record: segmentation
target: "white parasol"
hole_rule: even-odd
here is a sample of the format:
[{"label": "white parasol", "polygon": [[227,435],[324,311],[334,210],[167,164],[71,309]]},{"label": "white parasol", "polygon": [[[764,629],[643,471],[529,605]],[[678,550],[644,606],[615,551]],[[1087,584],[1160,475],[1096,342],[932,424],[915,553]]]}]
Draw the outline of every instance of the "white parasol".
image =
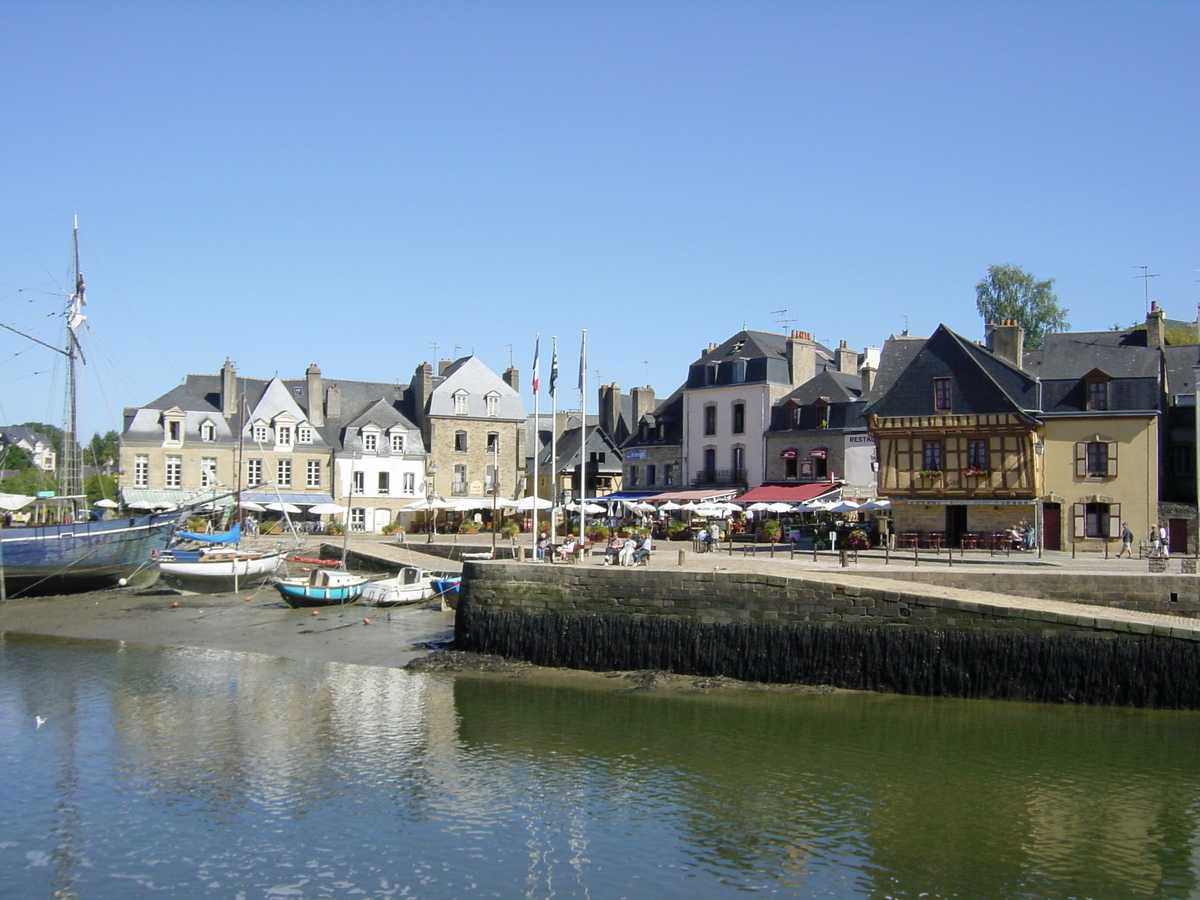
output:
[{"label": "white parasol", "polygon": [[240,507],[243,511],[260,512],[265,511],[265,507],[253,501],[240,501]]},{"label": "white parasol", "polygon": [[341,505],[333,503],[320,503],[310,507],[307,512],[316,515],[335,515],[344,513],[346,508]]},{"label": "white parasol", "polygon": [[750,505],[747,509],[751,511],[769,511],[771,504],[761,501]]},{"label": "white parasol", "polygon": [[553,505],[550,500],[530,495],[516,502],[516,508],[524,510],[530,510],[535,508],[541,510],[550,509]]},{"label": "white parasol", "polygon": [[302,509],[292,504],[284,502],[272,502],[263,505],[265,510],[281,512],[289,514],[299,514]]},{"label": "white parasol", "polygon": [[118,508],[119,504],[112,500],[106,498],[96,501],[93,506],[109,509],[113,509]]}]

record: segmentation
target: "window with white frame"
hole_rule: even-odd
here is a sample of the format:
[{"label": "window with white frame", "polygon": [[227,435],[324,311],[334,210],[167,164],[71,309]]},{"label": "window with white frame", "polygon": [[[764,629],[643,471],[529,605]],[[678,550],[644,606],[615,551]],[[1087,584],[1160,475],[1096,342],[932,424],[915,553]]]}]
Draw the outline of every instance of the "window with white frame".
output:
[{"label": "window with white frame", "polygon": [[200,486],[203,488],[209,488],[215,486],[217,482],[216,474],[217,462],[216,458],[207,457],[201,459],[200,468]]},{"label": "window with white frame", "polygon": [[383,471],[378,473],[377,482],[377,494],[386,496],[390,494],[390,472]]},{"label": "window with white frame", "polygon": [[164,440],[169,443],[182,443],[183,433],[183,421],[180,419],[173,418],[165,421],[165,427]]},{"label": "window with white frame", "polygon": [[485,395],[486,411],[486,415],[490,417],[494,417],[498,416],[499,404],[499,394],[492,392]]},{"label": "window with white frame", "polygon": [[178,456],[167,456],[165,459],[165,486],[169,488],[178,488],[182,486],[182,457]]},{"label": "window with white frame", "polygon": [[260,459],[251,459],[247,461],[247,481],[249,485],[258,485],[263,483],[263,461]]},{"label": "window with white frame", "polygon": [[200,428],[200,437],[203,442],[212,442],[216,440],[216,426],[211,422],[205,421]]},{"label": "window with white frame", "polygon": [[390,440],[391,452],[396,453],[403,453],[405,449],[405,433],[392,433],[390,436]]},{"label": "window with white frame", "polygon": [[403,474],[402,483],[402,492],[406,495],[411,495],[415,493],[415,474],[410,472]]},{"label": "window with white frame", "polygon": [[378,434],[371,432],[362,434],[364,451],[369,452],[376,452],[378,445]]},{"label": "window with white frame", "polygon": [[321,471],[321,462],[318,460],[308,460],[306,463],[306,487],[311,488],[319,488],[322,482]]},{"label": "window with white frame", "polygon": [[499,434],[496,432],[487,432],[486,447],[487,452],[496,452],[499,448]]},{"label": "window with white frame", "polygon": [[267,426],[264,424],[255,423],[252,429],[252,439],[255,443],[262,444],[267,442],[269,436]]},{"label": "window with white frame", "polygon": [[147,487],[149,484],[149,459],[148,455],[137,455],[135,458],[134,471],[134,487]]},{"label": "window with white frame", "polygon": [[350,513],[350,526],[352,531],[365,531],[367,518],[366,514],[367,512],[365,508],[357,507],[353,507]]},{"label": "window with white frame", "polygon": [[289,425],[276,425],[276,442],[277,446],[290,447],[293,443],[293,428]]},{"label": "window with white frame", "polygon": [[455,451],[464,452],[468,450],[467,431],[455,431]]},{"label": "window with white frame", "polygon": [[454,415],[468,415],[468,406],[469,392],[460,389],[452,395],[454,404]]},{"label": "window with white frame", "polygon": [[312,426],[302,425],[297,427],[297,442],[301,444],[313,444],[314,432]]},{"label": "window with white frame", "polygon": [[292,460],[288,458],[284,458],[277,461],[277,482],[280,487],[290,487],[292,483]]},{"label": "window with white frame", "polygon": [[360,471],[352,472],[351,492],[355,494],[363,494],[365,491],[365,474]]}]

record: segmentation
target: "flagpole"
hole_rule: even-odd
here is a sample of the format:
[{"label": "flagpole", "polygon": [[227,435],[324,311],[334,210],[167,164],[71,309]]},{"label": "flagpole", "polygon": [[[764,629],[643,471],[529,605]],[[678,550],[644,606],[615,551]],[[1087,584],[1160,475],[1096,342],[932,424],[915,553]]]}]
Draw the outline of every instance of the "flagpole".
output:
[{"label": "flagpole", "polygon": [[551,373],[549,385],[549,391],[552,402],[551,451],[550,465],[551,469],[551,488],[550,541],[552,548],[557,542],[556,529],[558,492],[557,487],[557,397],[556,387],[557,375],[557,336],[552,336],[553,345]]},{"label": "flagpole", "polygon": [[540,451],[539,437],[540,431],[539,406],[539,379],[540,333],[535,336],[535,349],[532,380],[534,399],[533,465],[533,495],[531,539],[532,547],[531,559],[537,562],[538,530],[538,512],[539,476],[538,458]]},{"label": "flagpole", "polygon": [[580,458],[580,487],[578,500],[580,504],[579,527],[579,540],[581,545],[586,541],[585,528],[586,482],[587,457],[586,446],[586,329],[582,329],[579,377],[579,389],[581,393],[581,435]]}]

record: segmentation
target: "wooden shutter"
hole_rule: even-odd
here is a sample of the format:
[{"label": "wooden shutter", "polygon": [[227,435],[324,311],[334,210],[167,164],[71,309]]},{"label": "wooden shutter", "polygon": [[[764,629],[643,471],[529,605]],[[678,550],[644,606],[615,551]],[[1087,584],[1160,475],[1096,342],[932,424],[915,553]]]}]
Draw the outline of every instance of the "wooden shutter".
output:
[{"label": "wooden shutter", "polygon": [[1107,445],[1107,477],[1112,478],[1116,478],[1118,473],[1117,460],[1117,454],[1118,446],[1117,442],[1109,442]]},{"label": "wooden shutter", "polygon": [[1073,534],[1076,539],[1081,539],[1085,537],[1086,531],[1086,505],[1082,503],[1075,503],[1073,506]]},{"label": "wooden shutter", "polygon": [[1117,503],[1109,504],[1108,537],[1114,539],[1119,539],[1121,532],[1121,504]]},{"label": "wooden shutter", "polygon": [[1079,479],[1086,478],[1088,474],[1087,467],[1087,444],[1083,442],[1077,442],[1075,445],[1075,477]]}]

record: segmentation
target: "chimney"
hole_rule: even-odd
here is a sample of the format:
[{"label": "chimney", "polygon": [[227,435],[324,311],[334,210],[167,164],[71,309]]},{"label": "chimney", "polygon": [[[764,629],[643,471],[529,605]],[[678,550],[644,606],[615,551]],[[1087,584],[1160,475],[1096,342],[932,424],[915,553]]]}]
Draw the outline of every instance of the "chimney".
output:
[{"label": "chimney", "polygon": [[1016,319],[1004,319],[997,323],[989,323],[985,326],[987,347],[996,357],[1006,361],[1019,368],[1022,366],[1024,331]]},{"label": "chimney", "polygon": [[448,368],[452,365],[454,361],[449,359],[443,359],[438,362],[438,376],[444,376]]},{"label": "chimney", "polygon": [[859,371],[862,383],[860,396],[865,397],[871,390],[874,385],[876,374],[876,369],[872,363],[868,361],[862,367]]},{"label": "chimney", "polygon": [[809,332],[792,330],[786,344],[786,353],[793,387],[798,387],[816,376],[816,344]]},{"label": "chimney", "polygon": [[519,392],[519,370],[511,365],[504,371],[502,378],[507,385],[515,391]]},{"label": "chimney", "polygon": [[310,423],[316,427],[322,427],[324,423],[323,392],[323,381],[320,368],[315,363],[310,365],[306,371],[308,414]]},{"label": "chimney", "polygon": [[716,349],[719,345],[716,343],[709,343],[706,348],[702,350],[700,355],[702,356],[706,355]]},{"label": "chimney", "polygon": [[1159,308],[1156,301],[1151,301],[1151,309],[1146,318],[1147,347],[1161,349],[1165,348],[1166,344],[1165,333],[1165,311]]},{"label": "chimney", "polygon": [[837,369],[839,373],[855,375],[858,370],[859,360],[857,352],[848,348],[847,341],[842,340],[836,352],[836,357]]},{"label": "chimney", "polygon": [[414,424],[418,425],[427,441],[429,436],[425,432],[426,417],[428,404],[433,388],[433,366],[428,362],[423,362],[415,370],[411,385],[413,401]]},{"label": "chimney", "polygon": [[228,356],[221,369],[221,395],[222,415],[228,419],[237,415],[238,409],[236,366]]},{"label": "chimney", "polygon": [[337,384],[332,384],[326,389],[325,398],[325,414],[328,420],[335,423],[339,422],[341,415],[341,406],[340,389]]},{"label": "chimney", "polygon": [[617,435],[617,428],[621,405],[621,391],[618,384],[614,383],[600,386],[599,391],[599,423],[606,433],[615,439]]},{"label": "chimney", "polygon": [[633,420],[631,425],[635,430],[641,422],[644,416],[651,414],[656,407],[655,392],[651,386],[635,387],[631,389],[632,411]]}]

